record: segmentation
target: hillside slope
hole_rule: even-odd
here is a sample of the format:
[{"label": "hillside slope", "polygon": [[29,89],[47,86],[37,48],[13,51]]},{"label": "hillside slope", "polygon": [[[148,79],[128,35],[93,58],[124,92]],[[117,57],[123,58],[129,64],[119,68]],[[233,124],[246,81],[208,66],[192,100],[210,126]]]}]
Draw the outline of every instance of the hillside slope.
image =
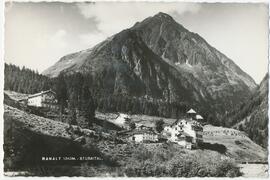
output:
[{"label": "hillside slope", "polygon": [[[203,128],[203,139],[205,143],[205,150],[210,150],[217,149],[216,146],[224,145],[226,149],[220,151],[224,153],[224,158],[230,158],[238,162],[253,162],[260,161],[258,162],[264,161],[263,162],[267,161],[267,151],[252,141],[244,132],[236,130],[236,129],[220,127],[209,125],[205,125]],[[166,125],[172,124],[176,120],[171,118],[165,118],[143,115],[131,115],[130,117],[132,121],[149,127],[155,127],[155,122],[162,119]],[[95,114],[99,119],[103,119],[112,122],[117,118],[117,114],[113,113],[101,113],[99,112]]]},{"label": "hillside slope", "polygon": [[202,38],[198,35],[189,31],[175,21],[168,15],[162,13],[156,15],[136,24],[131,28],[123,31],[111,37],[92,48],[68,55],[64,56],[54,65],[43,72],[46,76],[54,77],[58,76],[60,72],[67,74],[78,72],[88,75],[92,82],[92,86],[102,94],[118,95],[118,94],[136,97],[148,97],[166,102],[179,102],[188,104],[195,107],[201,111],[207,113],[211,113],[214,117],[219,115],[232,108],[236,103],[245,99],[250,95],[253,89],[257,86],[252,78],[245,73],[235,64],[224,55],[212,47]]},{"label": "hillside slope", "polygon": [[228,114],[224,118],[224,122],[225,122],[227,126],[231,126],[246,132],[250,138],[260,145],[264,147],[267,147],[268,141],[268,78],[268,73],[264,78],[260,84],[260,85],[256,90],[251,98],[244,102],[237,108],[233,111]]},{"label": "hillside slope", "polygon": [[[224,130],[232,132],[233,130],[210,126],[206,128],[204,139],[212,146],[216,146],[216,143],[226,145],[226,151],[222,153],[211,148],[191,150],[180,148],[177,144],[163,143],[138,144],[128,143],[120,143],[116,144],[112,137],[105,138],[105,136],[96,138],[81,131],[86,140],[84,143],[74,140],[75,134],[67,131],[67,124],[50,120],[46,118],[39,117],[5,105],[4,120],[4,130],[5,172],[19,172],[23,171],[26,175],[37,176],[130,176],[174,176],[189,177],[198,176],[202,177],[207,176],[239,176],[237,168],[233,162],[244,161],[265,161],[266,157],[265,151],[259,146],[255,144],[246,137],[230,135],[224,136],[223,132]],[[87,163],[83,161],[40,161],[43,156],[62,157],[100,157],[103,161],[88,161]],[[143,116],[141,123],[145,122],[149,123],[146,118],[152,117]],[[182,169],[187,164],[190,169],[184,171],[176,169]],[[99,117],[105,117],[109,114],[99,114]],[[168,167],[162,171],[155,168],[163,168]],[[148,174],[148,167],[153,174]],[[234,169],[234,174],[229,173]],[[83,135],[77,133],[77,137]],[[137,114],[135,118],[139,119]],[[200,173],[197,169],[201,169]],[[216,133],[217,131],[222,133]]]},{"label": "hillside slope", "polygon": [[[111,137],[107,137],[105,133],[99,132],[97,135],[94,130],[85,129],[75,126],[70,127],[68,124],[31,114],[10,106],[4,104],[4,167],[5,171],[26,171],[29,175],[46,176],[66,176],[77,176],[81,175],[80,168],[81,164],[85,162],[78,157],[96,157],[102,159],[102,161],[97,160],[93,160],[88,164],[97,164],[100,162],[110,166],[112,162],[102,151],[97,145],[99,141],[105,140],[109,142],[113,140]],[[46,161],[42,160],[42,157],[48,157],[61,158],[56,161]],[[68,162],[64,160],[65,157],[71,157],[76,159]]]},{"label": "hillside slope", "polygon": [[205,125],[203,131],[203,137],[205,142],[212,143],[212,144],[216,143],[224,145],[227,149],[226,155],[231,158],[235,159],[236,161],[243,162],[247,161],[248,162],[257,162],[255,161],[263,162],[267,162],[267,151],[263,148],[252,141],[246,134],[241,131],[229,128],[219,127],[209,125]]}]

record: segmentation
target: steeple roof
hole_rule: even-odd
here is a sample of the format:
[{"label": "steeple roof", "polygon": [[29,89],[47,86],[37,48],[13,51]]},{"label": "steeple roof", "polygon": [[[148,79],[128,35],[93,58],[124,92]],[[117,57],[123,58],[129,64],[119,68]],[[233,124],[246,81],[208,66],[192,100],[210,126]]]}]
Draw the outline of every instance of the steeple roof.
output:
[{"label": "steeple roof", "polygon": [[187,113],[190,114],[196,114],[196,111],[191,108]]}]

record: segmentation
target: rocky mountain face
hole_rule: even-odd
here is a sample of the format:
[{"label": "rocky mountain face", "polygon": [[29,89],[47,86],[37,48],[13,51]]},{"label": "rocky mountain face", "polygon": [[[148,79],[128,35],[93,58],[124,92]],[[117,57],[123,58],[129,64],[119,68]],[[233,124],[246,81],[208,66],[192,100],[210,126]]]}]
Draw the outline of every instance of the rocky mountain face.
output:
[{"label": "rocky mountain face", "polygon": [[156,15],[148,18],[141,22],[137,22],[132,28],[124,30],[119,33],[96,45],[95,47],[65,56],[54,65],[42,73],[50,77],[56,77],[61,73],[70,74],[77,72],[89,75],[94,83],[93,87],[103,93],[116,95],[118,94],[136,97],[147,97],[153,100],[158,100],[168,102],[181,102],[194,106],[200,111],[208,111],[215,116],[231,109],[235,104],[244,100],[250,96],[256,85],[253,79],[244,72],[231,60],[214,48],[209,45],[204,39],[197,34],[190,32],[181,25],[174,21],[169,15],[162,13]]},{"label": "rocky mountain face", "polygon": [[268,74],[267,74],[262,81],[259,86],[251,97],[246,101],[239,105],[239,107],[235,108],[235,110],[231,112],[224,118],[224,123],[225,121],[227,126],[231,126],[247,133],[252,140],[253,140],[260,145],[264,147],[267,147],[268,139],[268,78]]},{"label": "rocky mountain face", "polygon": [[227,106],[231,107],[249,95],[251,90],[257,87],[253,79],[239,68],[235,63],[210,45],[201,37],[198,34],[190,32],[182,26],[174,21],[168,14],[160,13],[153,17],[148,18],[132,27],[140,36],[150,49],[163,59],[166,62],[172,66],[176,67],[177,70],[181,72],[185,72],[199,81],[203,84],[209,94],[223,106]]}]

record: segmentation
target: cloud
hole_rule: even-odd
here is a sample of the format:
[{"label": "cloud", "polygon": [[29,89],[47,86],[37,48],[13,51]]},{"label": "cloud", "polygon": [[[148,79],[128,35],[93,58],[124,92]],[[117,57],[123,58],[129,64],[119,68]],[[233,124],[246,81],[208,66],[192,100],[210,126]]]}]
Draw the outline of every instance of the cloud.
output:
[{"label": "cloud", "polygon": [[176,12],[179,14],[190,12],[188,13],[194,13],[198,12],[200,8],[200,4],[190,3],[159,3],[139,2],[141,3],[132,2],[126,3],[122,2],[99,2],[95,3],[78,3],[77,6],[80,12],[86,19],[95,18],[97,21],[97,26],[100,32],[99,36],[103,36],[104,40],[107,37],[119,32],[124,29],[128,28],[135,24],[135,22],[141,21],[146,18],[154,15],[159,12],[170,13]]},{"label": "cloud", "polygon": [[67,32],[65,30],[61,29],[59,30],[53,35],[49,38],[49,42],[48,42],[50,45],[51,48],[52,46],[56,48],[57,49],[63,49],[67,48],[68,44],[66,41]]}]

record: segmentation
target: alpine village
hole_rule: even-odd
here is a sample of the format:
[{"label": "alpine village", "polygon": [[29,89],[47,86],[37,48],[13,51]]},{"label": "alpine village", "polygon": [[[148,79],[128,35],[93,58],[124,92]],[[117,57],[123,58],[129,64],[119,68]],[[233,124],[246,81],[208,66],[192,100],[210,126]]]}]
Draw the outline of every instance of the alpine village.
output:
[{"label": "alpine village", "polygon": [[147,177],[233,177],[244,176],[248,173],[258,173],[259,169],[268,174],[267,150],[268,134],[268,73],[259,85],[230,59],[207,43],[200,35],[189,31],[167,14],[161,12],[140,22],[135,23],[133,27],[124,30],[103,41],[92,48],[64,56],[55,64],[41,74],[26,67],[21,67],[11,64],[5,64],[4,81],[4,173],[15,175],[42,176]]}]

